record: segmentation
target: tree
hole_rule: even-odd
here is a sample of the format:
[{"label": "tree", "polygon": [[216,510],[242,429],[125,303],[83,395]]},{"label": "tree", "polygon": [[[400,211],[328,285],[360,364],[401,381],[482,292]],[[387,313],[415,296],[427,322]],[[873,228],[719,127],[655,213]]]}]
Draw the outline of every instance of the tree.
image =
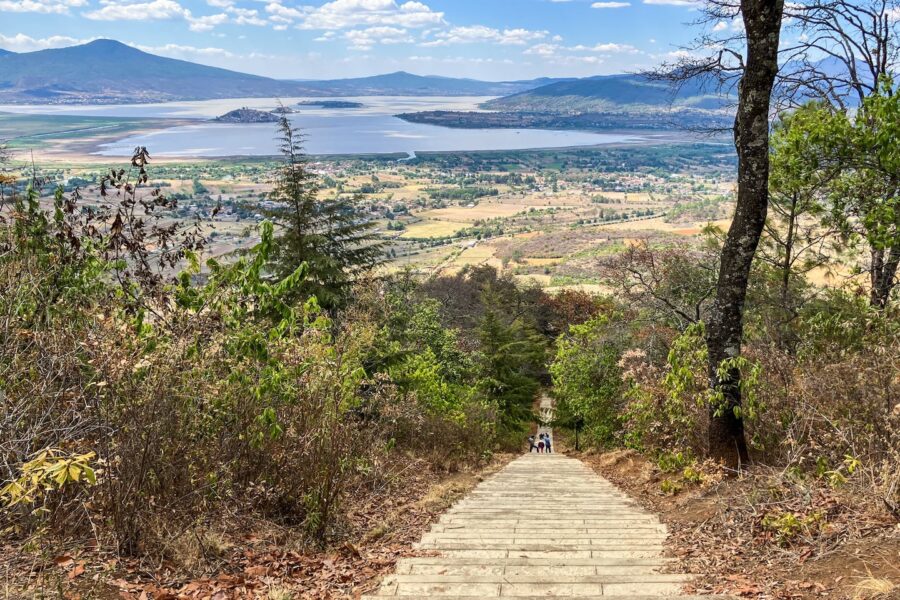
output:
[{"label": "tree", "polygon": [[779,95],[790,104],[818,99],[843,109],[850,104],[860,106],[865,98],[875,93],[881,78],[896,73],[900,62],[900,46],[898,42],[898,14],[900,7],[898,0],[803,0],[789,5],[786,11],[793,29],[799,33],[795,42],[787,44],[781,51],[783,68],[779,78]]},{"label": "tree", "polygon": [[509,434],[521,432],[531,416],[532,405],[540,386],[539,375],[544,366],[545,352],[543,341],[537,333],[520,319],[516,319],[509,323],[505,322],[494,302],[489,301],[479,328],[479,338],[482,356],[481,373],[479,388],[486,397],[498,410],[501,429]]},{"label": "tree", "polygon": [[829,177],[818,168],[818,161],[807,152],[806,124],[819,118],[818,111],[811,105],[785,115],[775,124],[770,144],[771,167],[769,189],[769,217],[766,221],[763,238],[758,255],[763,277],[771,283],[767,290],[775,289],[777,293],[761,300],[775,309],[775,334],[779,347],[789,350],[792,342],[786,327],[797,317],[802,306],[811,298],[804,277],[807,273],[826,264],[832,259],[829,243],[833,238],[835,231],[823,223],[826,212],[825,198]]},{"label": "tree", "polygon": [[554,392],[557,398],[555,420],[558,425],[575,430],[584,428],[592,440],[602,445],[611,444],[619,427],[618,415],[623,391],[623,383],[618,362],[626,344],[626,334],[622,331],[624,322],[618,314],[611,319],[604,315],[598,315],[581,324],[573,325],[558,339],[556,355],[550,366]]},{"label": "tree", "polygon": [[737,112],[734,128],[735,145],[738,156],[738,189],[735,213],[723,246],[716,295],[707,332],[708,364],[711,388],[721,393],[721,406],[711,405],[710,436],[710,454],[733,467],[749,459],[741,411],[740,371],[736,368],[729,368],[723,374],[719,367],[724,360],[740,357],[743,333],[743,313],[752,263],[764,227],[768,209],[769,145],[769,119],[772,91],[778,70],[778,51],[784,0],[741,0],[741,12],[746,33],[746,58],[739,87]]},{"label": "tree", "polygon": [[711,230],[707,229],[703,245],[699,250],[685,244],[674,243],[653,248],[645,242],[631,245],[623,252],[603,261],[601,265],[601,272],[606,283],[617,290],[630,305],[651,311],[662,321],[680,330],[706,318],[716,286],[717,266],[719,244]]},{"label": "tree", "polygon": [[330,307],[340,304],[352,283],[360,276],[373,269],[383,261],[383,244],[377,241],[373,231],[374,223],[367,220],[352,202],[339,197],[323,200],[318,199],[318,177],[310,168],[302,149],[302,139],[285,115],[279,120],[280,149],[285,161],[269,199],[275,206],[263,210],[282,229],[271,266],[276,278],[281,279],[291,274],[304,262],[307,266],[307,278],[300,292],[304,296],[315,295],[322,306]]},{"label": "tree", "polygon": [[825,182],[828,204],[827,222],[837,228],[847,241],[861,240],[868,246],[869,262],[866,268],[869,276],[870,304],[878,309],[886,307],[896,286],[900,254],[900,150],[895,141],[900,133],[900,99],[890,79],[883,79],[878,92],[865,98],[858,111],[838,110],[823,104],[811,104],[798,113],[793,126],[798,143],[794,151],[794,163],[811,165],[813,178]]},{"label": "tree", "polygon": [[779,69],[779,48],[785,0],[708,0],[706,8],[706,21],[715,23],[741,18],[744,32],[721,40],[701,36],[693,50],[704,52],[700,55],[688,54],[674,65],[664,65],[654,76],[679,84],[698,78],[715,80],[722,89],[739,77],[736,114],[733,128],[734,142],[738,157],[738,189],[735,213],[722,248],[716,292],[707,327],[708,373],[713,394],[718,400],[710,404],[710,455],[735,468],[749,459],[741,414],[740,372],[738,368],[719,368],[726,361],[733,362],[740,357],[743,338],[743,318],[751,268],[764,229],[768,208],[769,150],[769,130],[772,95]]},{"label": "tree", "polygon": [[853,117],[845,111],[833,113],[830,120],[823,121],[826,135],[822,140],[833,157],[833,164],[839,175],[832,185],[832,219],[846,235],[855,234],[864,239],[869,249],[870,261],[868,267],[870,290],[870,305],[883,310],[888,304],[897,282],[898,268],[900,264],[900,148],[897,144],[900,134],[900,97],[890,79],[884,77],[878,91],[864,100],[861,108]]}]

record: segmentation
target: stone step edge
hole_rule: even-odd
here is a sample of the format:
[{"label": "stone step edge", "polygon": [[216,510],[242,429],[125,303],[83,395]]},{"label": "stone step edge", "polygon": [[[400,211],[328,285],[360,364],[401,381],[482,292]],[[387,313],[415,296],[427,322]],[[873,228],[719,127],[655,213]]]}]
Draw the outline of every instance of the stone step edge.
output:
[{"label": "stone step edge", "polygon": [[[670,598],[680,600],[741,600],[735,596],[713,595],[707,596],[698,595],[678,596],[667,596],[656,594],[652,595],[642,594],[608,594],[600,596],[582,596],[566,595],[553,596],[554,600],[659,600],[663,598]],[[444,600],[471,600],[475,598],[484,598],[485,596],[442,596],[418,594],[420,595],[400,595],[395,597],[407,600],[433,600],[437,598]],[[547,596],[489,596],[493,598],[501,598],[505,600],[547,600]],[[383,600],[392,596],[383,596],[367,595],[361,597],[360,600]]]},{"label": "stone step edge", "polygon": [[564,585],[575,584],[631,584],[684,583],[692,580],[695,576],[680,574],[668,574],[652,573],[646,574],[567,575],[563,574],[558,576],[546,575],[449,575],[427,574],[393,574],[385,577],[382,584],[405,583],[438,584],[532,584]]},{"label": "stone step edge", "polygon": [[491,559],[487,559],[476,557],[456,557],[435,556],[431,557],[407,557],[401,558],[397,561],[397,565],[412,564],[416,565],[479,566],[485,565],[492,566],[597,566],[660,566],[673,563],[674,559],[664,557],[646,558],[525,558],[514,557]]}]

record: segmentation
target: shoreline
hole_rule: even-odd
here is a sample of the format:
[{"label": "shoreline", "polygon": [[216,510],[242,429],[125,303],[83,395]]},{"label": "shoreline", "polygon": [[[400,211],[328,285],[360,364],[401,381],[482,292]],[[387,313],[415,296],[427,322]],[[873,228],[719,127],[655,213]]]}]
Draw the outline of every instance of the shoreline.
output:
[{"label": "shoreline", "polygon": [[[724,141],[711,140],[704,136],[690,137],[686,135],[673,135],[655,136],[653,140],[646,139],[631,141],[612,142],[604,144],[508,149],[424,151],[393,152],[337,153],[319,154],[311,153],[307,155],[311,160],[325,161],[358,160],[410,161],[450,155],[494,155],[512,153],[522,153],[533,154],[559,152],[617,150],[625,148],[642,148],[660,146],[697,144],[730,146]],[[63,150],[54,148],[13,150],[13,155],[31,151],[35,159],[48,164],[101,164],[131,159],[125,155],[102,155],[93,153],[103,144],[110,142],[109,138],[98,138],[84,141]],[[267,162],[281,159],[281,154],[253,155],[243,155],[239,154],[210,156],[196,155],[173,156],[154,152],[152,147],[147,147],[155,164],[169,164],[207,162]],[[151,133],[165,128],[147,128],[142,130],[135,130],[134,134]]]}]

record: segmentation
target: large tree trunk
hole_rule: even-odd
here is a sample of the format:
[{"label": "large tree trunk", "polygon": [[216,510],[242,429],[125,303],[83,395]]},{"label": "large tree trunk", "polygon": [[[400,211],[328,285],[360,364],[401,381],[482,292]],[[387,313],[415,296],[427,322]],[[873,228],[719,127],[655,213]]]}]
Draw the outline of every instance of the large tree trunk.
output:
[{"label": "large tree trunk", "polygon": [[900,265],[900,246],[894,246],[888,250],[878,249],[872,251],[872,263],[870,273],[871,290],[870,295],[870,305],[879,309],[886,308],[890,300],[891,293],[896,284],[897,272]]},{"label": "large tree trunk", "polygon": [[719,368],[723,360],[740,356],[743,331],[743,313],[750,270],[766,219],[768,203],[769,147],[769,120],[772,88],[778,71],[778,51],[784,0],[741,0],[741,10],[746,32],[747,48],[745,67],[739,87],[738,106],[734,129],[735,145],[738,156],[738,196],[734,218],[723,246],[717,292],[707,333],[710,385],[722,395],[723,403],[711,406],[709,438],[711,457],[722,460],[727,466],[736,467],[749,459],[741,414],[740,374],[737,369],[730,369],[720,377]]}]

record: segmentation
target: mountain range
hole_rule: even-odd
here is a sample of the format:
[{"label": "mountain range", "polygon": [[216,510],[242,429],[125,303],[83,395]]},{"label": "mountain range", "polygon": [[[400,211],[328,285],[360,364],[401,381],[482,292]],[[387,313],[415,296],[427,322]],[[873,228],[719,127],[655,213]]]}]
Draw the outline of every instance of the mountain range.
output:
[{"label": "mountain range", "polygon": [[547,85],[498,98],[485,103],[485,107],[494,110],[564,114],[614,112],[638,112],[658,109],[663,106],[678,110],[693,110],[718,111],[727,107],[733,100],[728,93],[721,93],[699,80],[687,81],[675,93],[668,82],[650,80],[642,75],[626,74],[593,77],[551,83]]},{"label": "mountain range", "polygon": [[[565,79],[542,78],[530,80],[499,82],[489,82],[465,78],[455,78],[436,76],[421,76],[401,71],[393,73],[368,77],[346,79],[311,81],[299,81],[302,85],[309,86],[319,94],[325,94],[334,96],[397,95],[420,96],[455,96],[459,95],[472,96],[503,96],[517,93],[549,84],[569,80]],[[403,90],[402,94],[395,93]]]},{"label": "mountain range", "polygon": [[512,94],[564,80],[546,78],[527,81],[493,82],[432,76],[422,76],[401,72],[370,77],[324,81],[280,80],[237,72],[154,55],[116,41],[100,39],[82,45],[17,54],[0,49],[0,103],[121,103],[251,97],[396,95],[413,96],[494,96]]}]

